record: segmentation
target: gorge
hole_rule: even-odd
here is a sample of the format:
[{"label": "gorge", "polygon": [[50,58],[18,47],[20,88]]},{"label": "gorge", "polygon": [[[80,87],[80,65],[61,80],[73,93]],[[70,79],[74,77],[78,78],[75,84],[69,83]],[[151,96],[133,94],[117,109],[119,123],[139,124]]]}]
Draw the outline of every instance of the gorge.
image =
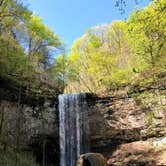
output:
[{"label": "gorge", "polygon": [[[133,13],[132,9],[127,12],[126,19],[118,19],[113,11],[113,1],[106,0],[93,2],[87,0],[81,1],[74,0],[70,1],[49,1],[0,0],[0,166],[82,166],[83,161],[92,166],[100,166],[91,164],[91,160],[101,165],[106,162],[108,166],[166,166],[166,41],[166,0],[149,0],[145,8],[137,8]],[[58,27],[58,20],[60,21],[59,28],[72,39],[72,32],[80,31],[79,36],[72,45],[68,44],[51,27]],[[30,9],[28,3],[36,3],[36,9],[43,5],[43,13],[41,18],[35,11]],[[132,1],[122,0],[115,0],[115,2],[121,2],[129,7]],[[83,32],[79,27],[90,21],[88,28]],[[49,17],[45,18],[46,12],[50,13]],[[46,11],[47,5],[53,7]],[[72,24],[75,20],[80,25]],[[96,156],[101,159],[95,161]],[[70,10],[66,13],[65,7]],[[99,17],[104,14],[103,20]],[[59,3],[65,3],[60,7]],[[74,12],[70,20],[71,12]],[[86,16],[85,20],[80,16]],[[55,7],[51,3],[56,3]],[[74,16],[79,17],[74,20]],[[97,20],[97,24],[92,22]],[[46,22],[51,24],[46,26]],[[53,15],[57,15],[58,19]]]},{"label": "gorge", "polygon": [[[1,111],[0,115],[1,123],[1,151],[10,154],[11,163],[15,155],[8,152],[12,147],[17,147],[16,140],[18,140],[20,150],[28,154],[32,152],[36,161],[42,166],[43,162],[42,158],[45,158],[44,162],[46,166],[59,166],[60,160],[60,153],[64,152],[64,148],[68,148],[66,154],[61,159],[61,163],[64,165],[67,161],[65,157],[69,157],[71,161],[75,161],[79,154],[87,152],[101,153],[106,158],[108,166],[127,166],[133,164],[137,166],[143,165],[148,166],[166,164],[165,158],[166,142],[165,144],[166,125],[165,121],[166,117],[165,107],[166,103],[165,94],[165,79],[160,79],[160,83],[155,86],[150,85],[143,89],[137,88],[137,91],[131,87],[130,89],[124,88],[111,92],[111,95],[107,96],[101,96],[86,94],[79,94],[73,95],[71,94],[59,95],[60,103],[57,96],[52,100],[45,102],[43,106],[23,104],[19,106],[15,101],[1,100],[0,105]],[[88,137],[82,137],[81,131],[89,131],[87,134]],[[83,144],[90,145],[85,149],[81,149]],[[81,128],[80,132],[77,127],[77,132],[76,133],[76,122]],[[64,130],[67,132],[68,136],[62,137]],[[66,147],[63,146],[71,141],[71,143]],[[58,106],[62,110],[59,116],[59,112]],[[64,143],[61,146],[61,150],[59,149],[60,143]],[[19,131],[16,126],[21,126]],[[70,129],[72,125],[75,129],[75,130]],[[66,115],[63,117],[65,108]],[[87,121],[89,121],[89,128],[87,125]],[[82,105],[84,109],[80,109]],[[81,113],[85,113],[83,117]],[[71,153],[73,153],[73,157],[71,157]],[[69,112],[69,109],[74,110]],[[19,133],[19,141],[18,138],[18,131]],[[75,136],[75,139],[71,139]]]}]

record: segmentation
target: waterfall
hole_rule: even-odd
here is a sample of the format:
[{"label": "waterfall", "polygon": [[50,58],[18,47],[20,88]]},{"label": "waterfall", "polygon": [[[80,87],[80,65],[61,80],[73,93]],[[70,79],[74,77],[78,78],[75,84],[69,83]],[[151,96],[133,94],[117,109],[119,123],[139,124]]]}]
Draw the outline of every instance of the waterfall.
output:
[{"label": "waterfall", "polygon": [[60,166],[76,166],[76,162],[78,158],[81,154],[89,152],[89,135],[88,114],[88,109],[86,99],[86,94],[79,93],[81,94],[67,94],[59,95],[59,104],[60,124]]}]

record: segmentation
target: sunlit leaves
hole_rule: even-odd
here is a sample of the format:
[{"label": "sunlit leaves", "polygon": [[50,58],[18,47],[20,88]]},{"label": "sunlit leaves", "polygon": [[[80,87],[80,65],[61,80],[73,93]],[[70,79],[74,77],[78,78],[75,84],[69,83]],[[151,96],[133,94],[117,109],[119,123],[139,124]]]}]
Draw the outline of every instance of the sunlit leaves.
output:
[{"label": "sunlit leaves", "polygon": [[137,9],[137,11],[130,16],[129,20],[125,21],[116,21],[109,25],[103,25],[92,28],[85,33],[82,37],[75,42],[72,48],[69,58],[68,62],[71,68],[76,69],[76,73],[77,79],[73,80],[71,77],[68,81],[68,85],[69,89],[72,89],[71,92],[74,91],[78,92],[83,91],[96,92],[100,93],[104,91],[109,91],[109,89],[118,87],[133,83],[135,82],[135,79],[139,77],[141,73],[145,73],[153,67],[153,71],[163,67],[165,63],[164,57],[166,48],[165,47],[165,35],[166,31],[165,29],[166,25],[165,20],[165,4],[164,0],[156,0],[149,6],[144,9]]},{"label": "sunlit leaves", "polygon": [[138,11],[131,15],[130,20],[129,18],[128,26],[129,32],[131,35],[132,43],[136,46],[132,48],[134,48],[136,53],[143,56],[147,63],[153,66],[154,65],[158,65],[156,64],[160,61],[158,60],[164,56],[164,55],[166,36],[166,21],[165,19],[166,15],[166,11],[163,6],[165,5],[165,1],[163,0],[158,1],[160,0],[154,2],[148,7],[143,10]]},{"label": "sunlit leaves", "polygon": [[[59,36],[52,31],[49,27],[45,25],[40,17],[36,15],[32,14],[32,13],[21,0],[0,0],[0,65],[1,69],[0,77],[8,77],[10,76],[13,80],[17,80],[21,84],[25,84],[28,86],[32,86],[37,87],[49,85],[53,86],[56,90],[59,85],[57,84],[57,80],[61,78],[53,76],[51,69],[55,62],[54,61],[55,55],[56,55],[63,51],[64,46],[62,41]],[[62,90],[63,86],[58,89]],[[56,70],[54,74],[56,76]]]}]

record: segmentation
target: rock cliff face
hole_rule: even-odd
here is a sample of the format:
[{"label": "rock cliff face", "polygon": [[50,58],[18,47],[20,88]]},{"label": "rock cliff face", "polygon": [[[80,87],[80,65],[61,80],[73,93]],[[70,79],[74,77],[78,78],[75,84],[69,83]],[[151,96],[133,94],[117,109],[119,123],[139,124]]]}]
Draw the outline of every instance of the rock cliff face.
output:
[{"label": "rock cliff face", "polygon": [[[95,105],[89,109],[89,118],[91,134],[91,152],[99,152],[105,155],[108,161],[109,165],[117,166],[134,165],[161,165],[159,158],[162,160],[162,164],[164,163],[166,166],[165,155],[166,145],[163,140],[160,144],[160,148],[156,148],[154,145],[157,139],[159,141],[165,138],[166,134],[166,96],[165,98],[166,91],[163,89],[157,89],[153,88],[151,89],[145,90],[134,93],[133,92],[129,94],[125,89],[119,90],[114,94],[108,97],[102,97],[97,99]],[[160,157],[160,152],[162,154]],[[155,158],[152,160],[153,156]],[[146,157],[144,156],[146,153]]]},{"label": "rock cliff face", "polygon": [[35,107],[31,107],[27,105],[18,105],[17,103],[5,101],[1,101],[0,104],[0,138],[1,146],[6,147],[10,147],[17,150],[18,146],[20,150],[28,151],[32,151],[35,156],[36,156],[36,160],[40,163],[42,162],[43,152],[45,155],[46,165],[55,165],[55,163],[59,163],[59,140],[58,117],[58,112],[56,103],[53,104],[50,102],[45,103],[42,107],[37,106]]},{"label": "rock cliff face", "polygon": [[[166,92],[165,88],[151,88],[147,88],[131,91],[126,88],[112,92],[106,97],[88,97],[89,108],[88,112],[90,128],[91,152],[98,152],[103,154],[106,158],[109,166],[126,166],[132,165],[136,166],[151,165],[166,165],[166,143],[165,139],[166,135],[166,98],[165,96]],[[43,105],[45,106],[30,106],[22,104],[18,106],[16,102],[2,101],[0,103],[0,148],[8,146],[17,147],[26,151],[33,151],[38,162],[41,164],[44,150],[46,165],[51,166],[59,165],[59,133],[58,102],[48,102]]]}]

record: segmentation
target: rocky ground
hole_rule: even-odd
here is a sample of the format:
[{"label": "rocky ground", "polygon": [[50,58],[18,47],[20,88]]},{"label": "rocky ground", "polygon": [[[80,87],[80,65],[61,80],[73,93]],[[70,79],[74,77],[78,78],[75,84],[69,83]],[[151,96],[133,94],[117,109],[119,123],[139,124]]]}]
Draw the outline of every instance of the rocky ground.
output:
[{"label": "rocky ground", "polygon": [[166,137],[156,140],[151,139],[144,141],[138,141],[130,143],[123,144],[118,146],[118,148],[113,152],[111,156],[106,156],[108,157],[107,164],[110,166],[162,166],[166,165]]}]

